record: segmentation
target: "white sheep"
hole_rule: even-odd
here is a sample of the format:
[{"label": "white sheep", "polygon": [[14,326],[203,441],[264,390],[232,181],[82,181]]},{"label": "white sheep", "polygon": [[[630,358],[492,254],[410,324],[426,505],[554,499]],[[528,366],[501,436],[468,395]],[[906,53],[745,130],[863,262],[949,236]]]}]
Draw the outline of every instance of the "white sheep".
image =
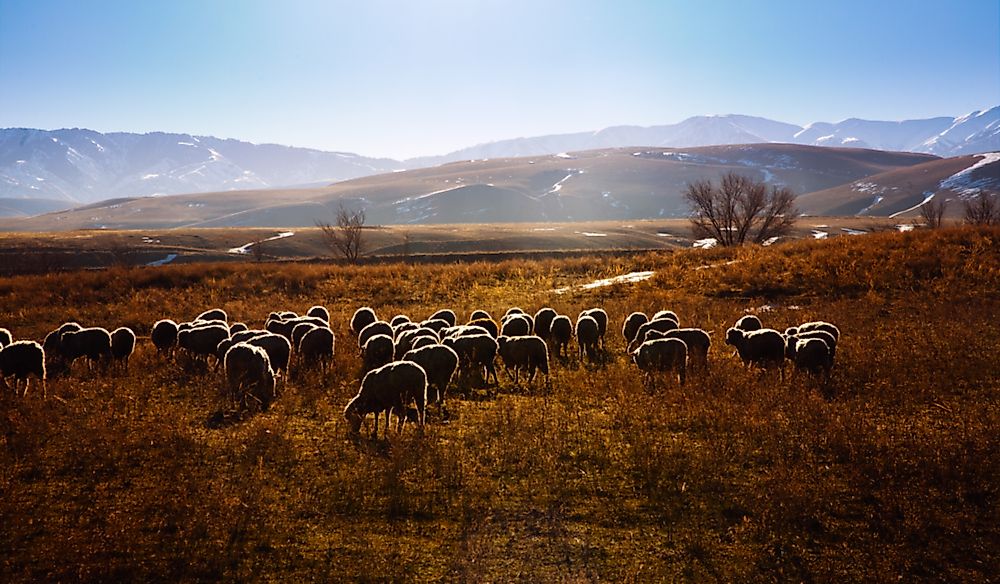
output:
[{"label": "white sheep", "polygon": [[609,322],[609,318],[606,312],[600,308],[591,308],[580,313],[580,316],[590,316],[598,323],[598,342],[601,350],[605,350],[605,338]]},{"label": "white sheep", "polygon": [[390,324],[384,321],[376,321],[368,325],[358,333],[358,344],[359,350],[363,348],[369,339],[374,336],[380,334],[386,335],[390,337],[390,339],[394,338],[394,332]]},{"label": "white sheep", "polygon": [[655,338],[676,338],[682,340],[687,345],[689,364],[698,366],[703,369],[708,369],[708,355],[711,344],[711,338],[709,333],[699,328],[679,328],[662,332],[650,331],[647,335],[647,340]]},{"label": "white sheep", "polygon": [[785,340],[778,331],[771,329],[762,329],[751,331],[746,331],[733,327],[728,330],[726,336],[726,343],[735,347],[744,364],[751,366],[757,366],[766,369],[776,367],[780,370],[782,378],[784,377],[783,365],[785,357]]},{"label": "white sheep", "polygon": [[382,334],[378,334],[373,336],[367,341],[362,349],[362,372],[365,373],[389,363],[393,360],[394,346],[392,338],[388,335]]},{"label": "white sheep", "polygon": [[498,342],[488,334],[472,334],[453,337],[444,339],[443,344],[453,349],[459,357],[462,368],[471,373],[478,370],[481,374],[485,370],[485,380],[488,385],[491,376],[495,384],[499,383],[497,377],[494,363],[498,348]]},{"label": "white sheep", "polygon": [[[46,378],[45,355],[43,347],[38,342],[27,340],[13,341],[0,349],[0,383],[5,387],[9,387],[5,378],[14,377],[14,395],[27,396],[31,376],[36,377],[42,384],[43,398],[47,396]],[[22,380],[24,381],[24,390],[19,395],[19,387]]]},{"label": "white sheep", "polygon": [[809,338],[819,338],[827,344],[830,356],[831,365],[836,355],[837,341],[836,336],[825,330],[816,329],[790,334],[786,333],[786,357],[790,359],[794,360],[795,349],[797,341]]},{"label": "white sheep", "polygon": [[499,336],[500,331],[500,327],[494,320],[487,318],[472,320],[465,326],[482,328],[495,339]]},{"label": "white sheep", "polygon": [[661,310],[656,312],[650,320],[655,320],[668,319],[674,321],[679,326],[680,321],[676,313],[670,310]]},{"label": "white sheep", "polygon": [[659,372],[673,372],[677,374],[681,385],[685,385],[688,354],[687,345],[679,338],[663,338],[644,342],[631,353],[633,361],[642,372],[646,374],[647,380],[651,379],[653,374]]},{"label": "white sheep", "polygon": [[431,346],[440,345],[440,342],[438,340],[428,336],[421,336],[414,339],[411,345],[411,351],[422,348],[427,346]]},{"label": "white sheep", "polygon": [[106,364],[111,357],[111,335],[106,329],[99,327],[90,327],[77,330],[70,330],[61,335],[60,342],[63,356],[71,363],[81,357],[87,357],[92,366],[95,363],[102,363]]},{"label": "white sheep", "polygon": [[439,339],[438,335],[433,329],[419,328],[406,331],[395,338],[394,357],[396,360],[400,360],[404,354],[408,352],[412,347],[414,341],[419,338],[425,337],[432,338],[437,342]]},{"label": "white sheep", "polygon": [[287,373],[291,355],[291,345],[288,339],[284,335],[272,334],[259,335],[245,341],[245,343],[253,346],[257,346],[263,349],[267,352],[270,364],[276,373]]},{"label": "white sheep", "polygon": [[416,363],[422,367],[426,373],[428,382],[427,399],[428,404],[439,403],[439,411],[443,411],[447,389],[459,365],[459,357],[453,349],[444,345],[433,345],[424,347],[412,349],[404,355],[402,360]]},{"label": "white sheep", "polygon": [[228,350],[224,357],[224,365],[227,388],[229,397],[245,408],[255,403],[263,410],[267,409],[276,397],[275,374],[271,366],[267,352],[263,348],[245,343],[237,343]]},{"label": "white sheep", "polygon": [[548,379],[549,372],[547,347],[544,340],[537,336],[527,336],[509,337],[501,335],[498,339],[498,350],[509,376],[510,369],[514,369],[514,379],[515,385],[519,380],[519,373],[523,368],[528,374],[528,383],[533,382],[536,370],[540,370]]},{"label": "white sheep", "polygon": [[298,323],[292,330],[290,340],[293,347],[298,348],[302,338],[310,331],[317,328],[328,328],[326,327],[320,327],[311,322]]},{"label": "white sheep", "polygon": [[378,436],[378,419],[381,412],[386,413],[386,424],[385,437],[388,438],[390,415],[394,410],[397,416],[397,432],[401,432],[406,420],[405,409],[412,403],[416,404],[418,425],[422,428],[425,421],[425,411],[427,399],[427,377],[425,371],[418,364],[408,361],[397,361],[385,365],[367,373],[363,379],[358,393],[345,407],[344,416],[353,434],[358,434],[367,414],[375,413],[375,420],[372,436]]},{"label": "white sheep", "polygon": [[628,353],[632,353],[640,345],[647,340],[647,336],[650,331],[656,331],[662,333],[679,328],[677,322],[668,318],[661,318],[659,319],[654,319],[640,325],[632,342],[628,345],[627,349]]},{"label": "white sheep", "polygon": [[819,338],[804,338],[795,340],[795,347],[793,351],[792,360],[796,370],[805,371],[811,374],[821,374],[829,376],[832,365],[832,357],[827,342]]},{"label": "white sheep", "polygon": [[197,321],[219,321],[224,323],[228,322],[228,315],[224,310],[216,308],[218,309],[211,309],[201,313],[193,320]]},{"label": "white sheep", "polygon": [[364,328],[370,324],[378,321],[375,311],[369,307],[361,307],[356,310],[353,315],[350,322],[350,330],[355,336],[359,335]]},{"label": "white sheep", "polygon": [[186,329],[179,332],[177,341],[178,347],[185,350],[193,357],[197,359],[204,359],[211,355],[218,357],[217,352],[219,344],[230,336],[228,327],[221,323],[211,324],[211,325]]},{"label": "white sheep", "polygon": [[808,322],[801,324],[797,327],[797,333],[801,333],[819,330],[827,332],[834,337],[835,341],[839,342],[840,334],[840,329],[831,323],[823,321],[814,321],[812,322]]}]

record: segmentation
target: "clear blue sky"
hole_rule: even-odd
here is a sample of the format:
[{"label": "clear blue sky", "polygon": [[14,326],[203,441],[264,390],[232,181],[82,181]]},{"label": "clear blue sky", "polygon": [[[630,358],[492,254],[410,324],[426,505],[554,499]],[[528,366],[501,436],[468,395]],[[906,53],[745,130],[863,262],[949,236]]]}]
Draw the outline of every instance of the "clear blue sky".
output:
[{"label": "clear blue sky", "polygon": [[962,114],[1000,104],[1000,3],[996,0],[677,1],[569,0],[274,0],[0,0],[0,127],[85,127],[101,131],[172,131],[397,157],[437,154],[477,143],[513,137],[588,130],[621,124],[651,125],[676,122],[698,114],[745,113],[799,124],[847,118],[899,119]]}]

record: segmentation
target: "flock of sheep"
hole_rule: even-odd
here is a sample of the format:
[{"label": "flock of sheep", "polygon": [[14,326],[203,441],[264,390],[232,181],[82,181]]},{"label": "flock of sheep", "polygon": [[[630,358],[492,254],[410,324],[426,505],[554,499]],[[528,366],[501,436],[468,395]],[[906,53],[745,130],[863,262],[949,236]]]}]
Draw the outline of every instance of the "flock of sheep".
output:
[{"label": "flock of sheep", "polygon": [[[519,308],[510,308],[498,322],[487,311],[473,311],[467,324],[460,324],[454,311],[441,309],[419,323],[399,314],[388,321],[380,320],[373,309],[364,306],[353,313],[350,324],[362,361],[362,379],[358,393],[346,406],[344,415],[354,433],[358,432],[368,414],[375,414],[373,435],[377,435],[379,416],[384,413],[387,434],[391,415],[396,415],[398,432],[410,416],[423,426],[428,406],[435,404],[443,411],[447,389],[456,381],[483,380],[499,384],[495,365],[498,355],[510,379],[519,384],[522,373],[530,384],[540,371],[548,383],[550,347],[557,357],[569,357],[569,345],[575,337],[580,361],[599,362],[610,320],[602,308],[582,310],[575,322],[551,308],[542,308],[532,315]],[[299,369],[318,368],[325,372],[334,358],[335,338],[327,309],[314,305],[303,317],[293,312],[271,312],[262,329],[252,329],[242,323],[229,324],[226,312],[212,308],[187,323],[164,319],[153,324],[150,341],[161,354],[168,355],[180,349],[192,359],[223,365],[225,394],[240,407],[266,409],[279,395],[281,375],[287,375],[293,354]],[[124,327],[112,330],[69,322],[50,332],[41,344],[31,340],[14,340],[8,329],[0,329],[0,385],[9,389],[7,378],[14,378],[14,396],[25,396],[31,376],[41,381],[45,396],[47,373],[66,373],[75,361],[85,358],[89,365],[118,366],[127,373],[129,358],[136,345],[136,333]],[[784,371],[786,360],[809,374],[830,375],[841,331],[830,322],[808,322],[781,332],[764,327],[756,316],[746,315],[725,333],[726,344],[733,346],[746,366]],[[707,371],[711,334],[699,328],[682,328],[677,314],[664,309],[650,317],[639,311],[625,317],[622,332],[632,362],[651,380],[656,373],[675,374],[684,385],[689,367]]]}]

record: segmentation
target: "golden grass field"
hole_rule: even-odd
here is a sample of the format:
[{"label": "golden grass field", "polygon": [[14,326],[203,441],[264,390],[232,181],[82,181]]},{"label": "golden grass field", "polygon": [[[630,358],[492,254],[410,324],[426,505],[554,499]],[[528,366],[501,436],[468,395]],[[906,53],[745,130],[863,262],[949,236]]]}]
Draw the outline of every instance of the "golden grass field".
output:
[{"label": "golden grass field", "polygon": [[[38,338],[67,319],[94,326],[129,326],[144,335],[158,318],[190,319],[206,308],[223,307],[233,319],[260,325],[271,310],[328,306],[337,338],[336,366],[327,374],[294,371],[271,410],[219,429],[207,423],[219,406],[220,373],[161,358],[141,339],[128,376],[92,373],[79,366],[69,378],[49,380],[47,401],[33,390],[25,399],[0,398],[0,581],[562,581],[666,582],[671,581],[937,581],[992,582],[1000,571],[1000,230],[958,228],[799,241],[763,248],[663,251],[617,257],[356,266],[276,263],[217,263],[11,276],[0,279],[0,324],[20,338]],[[359,358],[346,324],[352,311],[368,304],[386,319],[399,312],[423,319],[438,308],[453,308],[462,319],[479,307],[498,315],[515,305],[531,311],[547,305],[574,318],[582,308],[603,307],[611,317],[608,353],[600,366],[555,360],[550,383],[516,387],[501,373],[498,397],[451,398],[447,423],[432,410],[423,435],[410,426],[387,440],[351,439],[341,411],[358,389]],[[832,378],[827,384],[804,376],[763,375],[745,370],[723,342],[724,329],[748,311],[776,329],[816,318],[835,322],[843,333]],[[684,324],[714,331],[710,373],[691,376],[683,388],[665,382],[650,394],[623,352],[620,324],[629,311],[675,310]],[[656,271],[646,282],[556,294],[551,290],[639,270]]]}]

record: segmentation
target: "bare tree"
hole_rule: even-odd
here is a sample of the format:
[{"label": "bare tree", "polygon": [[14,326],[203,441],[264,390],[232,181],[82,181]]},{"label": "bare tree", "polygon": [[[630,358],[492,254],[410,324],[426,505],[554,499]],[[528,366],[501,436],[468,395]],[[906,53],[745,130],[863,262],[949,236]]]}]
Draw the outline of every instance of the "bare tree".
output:
[{"label": "bare tree", "polygon": [[948,200],[941,198],[933,198],[920,206],[920,216],[928,228],[935,229],[940,228],[943,223],[943,219],[948,206]]},{"label": "bare tree", "polygon": [[770,239],[788,234],[794,225],[797,215],[792,191],[786,188],[773,186],[769,188],[766,183],[734,172],[724,174],[717,188],[710,180],[697,181],[688,185],[684,195],[693,210],[692,227],[695,236],[702,238],[712,237],[722,246],[741,245],[748,242],[760,244]]},{"label": "bare tree", "polygon": [[336,225],[320,221],[315,222],[321,230],[326,244],[333,251],[341,255],[350,262],[356,262],[362,249],[362,232],[365,222],[365,211],[361,209],[356,211],[348,211],[341,202],[336,215]]},{"label": "bare tree", "polygon": [[260,263],[264,260],[266,255],[266,251],[264,246],[265,240],[264,238],[258,238],[253,244],[250,248],[251,253],[256,263]]},{"label": "bare tree", "polygon": [[964,204],[964,215],[965,223],[972,225],[993,225],[1000,224],[1000,206],[997,195],[983,190],[976,195],[966,200]]}]

